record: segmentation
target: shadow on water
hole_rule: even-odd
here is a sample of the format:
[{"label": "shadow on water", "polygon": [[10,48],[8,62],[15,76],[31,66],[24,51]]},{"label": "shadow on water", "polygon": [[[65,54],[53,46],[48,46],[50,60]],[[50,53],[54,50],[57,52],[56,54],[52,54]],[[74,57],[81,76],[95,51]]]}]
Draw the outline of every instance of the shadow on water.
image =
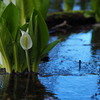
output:
[{"label": "shadow on water", "polygon": [[22,75],[22,74],[17,75],[13,74],[15,75],[10,74],[12,75],[5,74],[7,75],[0,75],[0,100],[54,100],[54,99],[56,100],[56,97],[53,96],[54,94],[47,91],[46,90],[44,86],[44,85],[41,84],[38,78],[39,77],[33,74]]}]

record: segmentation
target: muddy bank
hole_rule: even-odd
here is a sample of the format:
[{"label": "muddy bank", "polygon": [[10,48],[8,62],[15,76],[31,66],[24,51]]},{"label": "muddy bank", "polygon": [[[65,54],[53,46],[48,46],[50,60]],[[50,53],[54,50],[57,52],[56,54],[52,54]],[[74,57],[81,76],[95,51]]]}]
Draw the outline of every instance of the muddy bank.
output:
[{"label": "muddy bank", "polygon": [[62,12],[57,12],[59,13],[55,13],[49,14],[46,20],[48,27],[48,28],[53,30],[54,29],[60,28],[67,29],[68,29],[74,26],[84,25],[88,24],[92,24],[96,23],[96,20],[93,13],[92,15],[88,17],[84,16],[84,13],[78,12],[73,13],[69,12],[68,13]]}]

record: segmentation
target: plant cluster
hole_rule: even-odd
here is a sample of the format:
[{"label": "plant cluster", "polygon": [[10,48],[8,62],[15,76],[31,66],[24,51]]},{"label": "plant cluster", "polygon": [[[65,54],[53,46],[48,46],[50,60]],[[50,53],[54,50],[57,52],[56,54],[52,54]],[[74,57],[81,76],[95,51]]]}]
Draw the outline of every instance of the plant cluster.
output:
[{"label": "plant cluster", "polygon": [[[40,62],[42,57],[48,53],[59,41],[59,40],[53,42],[49,44],[48,45],[49,38],[48,29],[44,19],[45,19],[47,11],[47,6],[46,2],[44,3],[44,0],[32,0],[35,4],[38,3],[40,4],[39,6],[37,5],[32,5],[33,9],[29,10],[28,6],[31,4],[31,0],[15,0],[17,1],[17,4],[15,5],[11,2],[6,8],[5,5],[1,0],[0,5],[2,5],[2,10],[0,13],[0,48],[1,64],[1,68],[5,68],[7,73],[18,72],[22,72],[28,69],[28,72],[32,71],[34,72],[38,72],[38,65]],[[28,9],[24,10],[22,10],[26,8],[24,8],[24,3],[27,3],[26,7]],[[22,9],[20,4],[21,3],[23,3]],[[42,10],[45,8],[43,7],[46,6],[46,10]],[[41,6],[41,2],[43,4],[45,5],[43,6]],[[26,16],[25,12],[29,12]],[[45,0],[48,1],[49,3],[49,0]],[[29,21],[26,20],[28,19]],[[20,3],[18,2],[20,1]]]}]

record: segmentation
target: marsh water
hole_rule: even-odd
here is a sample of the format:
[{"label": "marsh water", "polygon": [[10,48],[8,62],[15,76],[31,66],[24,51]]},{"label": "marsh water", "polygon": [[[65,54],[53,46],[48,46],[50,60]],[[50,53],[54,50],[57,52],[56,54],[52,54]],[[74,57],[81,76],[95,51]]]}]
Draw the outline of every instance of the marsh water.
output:
[{"label": "marsh water", "polygon": [[49,59],[49,61],[45,62],[41,62],[39,70],[39,75],[34,75],[33,73],[27,74],[10,74],[12,75],[6,74],[1,74],[0,77],[0,100],[100,100],[100,24],[96,24],[91,27],[91,25],[87,26],[88,25],[80,27],[82,26],[77,27],[77,29],[71,29],[71,32],[68,32],[68,30],[65,30],[65,32],[55,33],[51,33],[50,38],[50,42],[57,40],[58,38],[62,38],[62,41],[53,48],[48,55]]},{"label": "marsh water", "polygon": [[[78,32],[72,32],[69,34],[61,34],[57,35],[55,34],[51,35],[50,40],[50,42],[55,40],[59,38],[59,37],[63,37],[63,41],[62,41],[55,47],[52,50],[49,54],[49,61],[47,62],[42,62],[40,65],[39,74],[38,76],[31,74],[21,75],[10,75],[8,74],[4,75],[0,75],[0,100],[99,100],[100,98],[100,67],[100,28],[97,24],[96,27],[87,29],[85,31],[85,28],[82,30]],[[80,61],[82,62],[79,64],[79,60]],[[81,68],[80,69],[79,65],[81,66]]]}]

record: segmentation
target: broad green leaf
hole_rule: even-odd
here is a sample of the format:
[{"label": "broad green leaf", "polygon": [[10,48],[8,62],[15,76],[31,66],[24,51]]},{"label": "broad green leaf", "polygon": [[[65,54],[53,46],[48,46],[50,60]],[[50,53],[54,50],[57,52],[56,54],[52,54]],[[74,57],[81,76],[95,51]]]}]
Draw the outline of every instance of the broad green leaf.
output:
[{"label": "broad green leaf", "polygon": [[26,24],[25,23],[30,17],[33,11],[33,9],[35,9],[39,11],[44,19],[46,18],[47,12],[49,7],[50,1],[51,0],[16,0],[16,5],[19,10],[20,21],[20,25]]},{"label": "broad green leaf", "polygon": [[39,11],[44,19],[45,19],[47,14],[50,2],[50,0],[33,0],[33,8]]},{"label": "broad green leaf", "polygon": [[32,15],[30,19],[29,26],[29,33],[31,37],[33,42],[33,46],[31,50],[29,50],[29,53],[32,55],[29,55],[29,58],[31,58],[31,63],[32,61],[32,57],[33,59],[34,60],[32,66],[33,64],[32,71],[37,72],[38,70],[38,65],[41,58],[42,52],[47,46],[48,44],[49,36],[48,29],[43,17],[42,16],[38,10],[34,9]]},{"label": "broad green leaf", "polygon": [[25,15],[25,6],[28,4],[24,5],[24,0],[16,0],[16,7],[18,8],[19,12],[19,19],[18,21],[21,27],[23,25],[26,23],[26,16],[28,15]]},{"label": "broad green leaf", "polygon": [[[36,53],[39,58],[41,52],[47,45],[49,38],[49,36],[47,26],[42,16],[41,15],[38,11],[34,9],[33,12],[33,13],[30,20],[29,29],[30,34],[33,40],[33,45],[34,53],[36,56]],[[38,55],[37,53],[38,51]]]},{"label": "broad green leaf", "polygon": [[41,56],[45,55],[46,54],[54,47],[61,41],[59,40],[57,40],[49,44],[48,45],[43,51]]},{"label": "broad green leaf", "polygon": [[[22,0],[24,5],[24,11],[26,18],[30,18],[30,17],[32,13],[34,4],[34,0]],[[19,0],[19,1],[20,1],[21,0]],[[37,1],[38,1],[39,0],[37,0]]]},{"label": "broad green leaf", "polygon": [[42,9],[40,9],[40,13],[41,12],[44,19],[46,19],[47,14],[50,3],[50,0],[42,0]]},{"label": "broad green leaf", "polygon": [[38,16],[39,14],[38,19],[38,28],[39,34],[38,32],[39,36],[38,37],[40,41],[41,47],[41,48],[45,48],[45,47],[47,44],[49,40],[49,36],[48,29],[46,23],[40,13],[37,11]]},{"label": "broad green leaf", "polygon": [[4,68],[6,68],[7,72],[9,72],[10,73],[12,68],[11,67],[11,63],[13,63],[13,61],[11,61],[12,56],[13,58],[12,53],[12,47],[11,36],[7,28],[3,19],[1,17],[0,20],[0,51],[2,55],[2,59]]},{"label": "broad green leaf", "polygon": [[17,39],[15,43],[12,39],[12,38],[11,34],[5,24],[5,22],[1,17],[0,20],[0,52],[2,53],[3,63],[3,67],[7,69],[5,70],[10,73],[14,70],[13,69],[17,72],[21,72],[25,70],[27,67],[25,56],[25,53],[21,47],[19,42],[20,40],[20,34],[17,35]]},{"label": "broad green leaf", "polygon": [[3,12],[6,7],[6,4],[2,1],[0,1],[0,16],[1,16]]},{"label": "broad green leaf", "polygon": [[[8,33],[10,33],[10,37],[9,38],[7,33],[2,33],[5,34],[7,37],[5,39],[6,41],[8,37],[9,40],[9,42],[7,43],[9,43],[7,47],[10,46],[11,43],[11,47],[10,47],[12,50],[10,53],[8,52],[9,50],[5,53],[9,55],[8,56],[9,60],[11,55],[13,60],[10,62],[13,63],[9,66],[13,67],[14,66],[16,67],[13,69],[17,70],[19,65],[18,64],[18,59],[17,46],[17,42],[16,44],[18,37],[17,38],[18,34],[18,19],[19,21],[18,17],[19,19],[18,14],[18,10],[14,4],[12,3],[10,3],[6,8],[3,13],[2,16],[2,17],[5,21],[5,26],[8,30]],[[7,44],[5,43],[4,42],[2,39],[3,42],[1,43],[4,43],[3,45]]]},{"label": "broad green leaf", "polygon": [[18,21],[19,19],[18,14],[18,10],[14,4],[12,3],[10,3],[6,8],[3,13],[2,16],[5,20],[6,22],[6,26],[11,34],[12,34],[13,38],[17,37],[16,36],[17,31],[18,27]]}]

